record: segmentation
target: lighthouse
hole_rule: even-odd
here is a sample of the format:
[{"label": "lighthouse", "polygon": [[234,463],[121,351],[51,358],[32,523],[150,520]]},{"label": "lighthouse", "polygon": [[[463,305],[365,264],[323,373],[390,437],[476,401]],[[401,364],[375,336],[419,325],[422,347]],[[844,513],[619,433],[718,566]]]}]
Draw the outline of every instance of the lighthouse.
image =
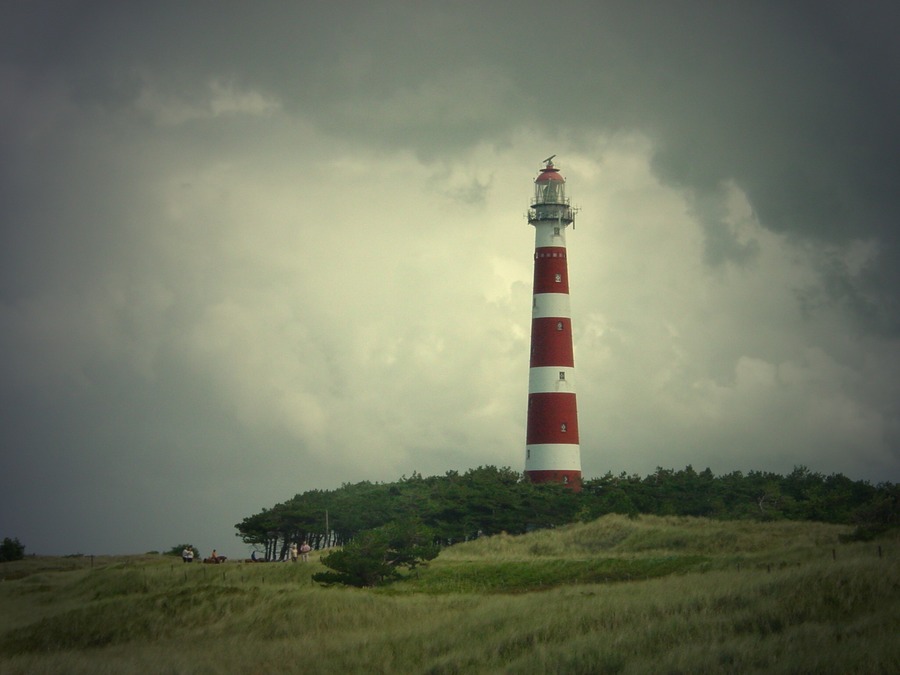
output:
[{"label": "lighthouse", "polygon": [[535,229],[535,243],[530,361],[527,418],[525,473],[533,483],[555,482],[564,484],[576,491],[581,490],[581,470],[567,258],[566,229],[574,220],[574,212],[565,193],[565,180],[553,164],[554,155],[543,162],[544,167],[534,182],[534,196],[528,212],[528,221]]}]

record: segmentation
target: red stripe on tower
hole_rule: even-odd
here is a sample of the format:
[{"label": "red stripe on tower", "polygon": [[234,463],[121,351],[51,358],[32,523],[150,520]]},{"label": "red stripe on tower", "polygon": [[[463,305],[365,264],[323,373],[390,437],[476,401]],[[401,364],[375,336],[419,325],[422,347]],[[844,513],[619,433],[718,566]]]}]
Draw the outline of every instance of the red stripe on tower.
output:
[{"label": "red stripe on tower", "polygon": [[532,319],[531,362],[530,367],[559,366],[574,367],[574,362],[571,332],[571,320],[567,317],[547,317]]},{"label": "red stripe on tower", "polygon": [[534,183],[535,193],[528,215],[528,222],[535,227],[535,245],[530,369],[529,378],[525,473],[532,482],[556,482],[566,484],[576,491],[581,490],[581,466],[574,375],[574,361],[565,234],[567,226],[574,222],[574,213],[565,194],[565,180],[554,166],[550,156]]}]

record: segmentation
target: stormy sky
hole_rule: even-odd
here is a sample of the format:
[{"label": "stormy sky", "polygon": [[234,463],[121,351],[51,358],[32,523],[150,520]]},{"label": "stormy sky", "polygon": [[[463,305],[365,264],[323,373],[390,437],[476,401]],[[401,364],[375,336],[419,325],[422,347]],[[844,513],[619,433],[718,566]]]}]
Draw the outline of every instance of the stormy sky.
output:
[{"label": "stormy sky", "polygon": [[892,2],[381,2],[377,3],[13,2],[0,10],[0,536],[18,536],[29,553],[138,553],[188,542],[235,557],[249,555],[232,526],[243,518],[305,490],[489,465],[523,468],[534,236],[524,217],[542,159],[555,153],[578,216],[568,242],[584,475],[653,472],[654,467],[789,472],[796,466],[876,482],[900,480],[900,42],[900,9]]}]

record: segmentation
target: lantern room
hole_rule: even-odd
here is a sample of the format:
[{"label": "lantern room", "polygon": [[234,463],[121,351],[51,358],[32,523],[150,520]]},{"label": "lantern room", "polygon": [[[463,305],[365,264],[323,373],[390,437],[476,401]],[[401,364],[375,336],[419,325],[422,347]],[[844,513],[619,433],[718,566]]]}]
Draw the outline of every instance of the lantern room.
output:
[{"label": "lantern room", "polygon": [[534,226],[538,223],[552,221],[561,227],[574,222],[574,210],[570,207],[565,194],[565,180],[553,164],[552,157],[545,161],[546,165],[534,182],[534,197],[528,213],[528,222]]},{"label": "lantern room", "polygon": [[535,181],[534,205],[545,204],[558,204],[562,205],[566,204],[565,191],[565,180],[551,163],[546,168],[542,169],[541,173]]}]

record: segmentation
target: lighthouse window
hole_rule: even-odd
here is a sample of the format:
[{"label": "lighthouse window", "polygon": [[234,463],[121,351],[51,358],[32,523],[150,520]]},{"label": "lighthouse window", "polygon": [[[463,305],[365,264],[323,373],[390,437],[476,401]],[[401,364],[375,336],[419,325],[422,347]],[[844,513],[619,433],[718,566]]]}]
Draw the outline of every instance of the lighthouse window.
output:
[{"label": "lighthouse window", "polygon": [[556,273],[555,276],[555,282],[557,283],[561,283],[561,275],[560,273]]},{"label": "lighthouse window", "polygon": [[555,236],[559,236],[560,234],[560,228],[558,227],[554,227],[554,234]]},{"label": "lighthouse window", "polygon": [[530,449],[526,449],[526,459],[530,459]]},{"label": "lighthouse window", "polygon": [[565,422],[561,424],[561,432],[566,432],[567,430],[567,425]]},{"label": "lighthouse window", "polygon": [[559,380],[565,380],[565,372],[563,371],[559,371]]},{"label": "lighthouse window", "polygon": [[558,321],[556,327],[557,331],[562,331],[563,329],[563,323],[562,321]]}]

